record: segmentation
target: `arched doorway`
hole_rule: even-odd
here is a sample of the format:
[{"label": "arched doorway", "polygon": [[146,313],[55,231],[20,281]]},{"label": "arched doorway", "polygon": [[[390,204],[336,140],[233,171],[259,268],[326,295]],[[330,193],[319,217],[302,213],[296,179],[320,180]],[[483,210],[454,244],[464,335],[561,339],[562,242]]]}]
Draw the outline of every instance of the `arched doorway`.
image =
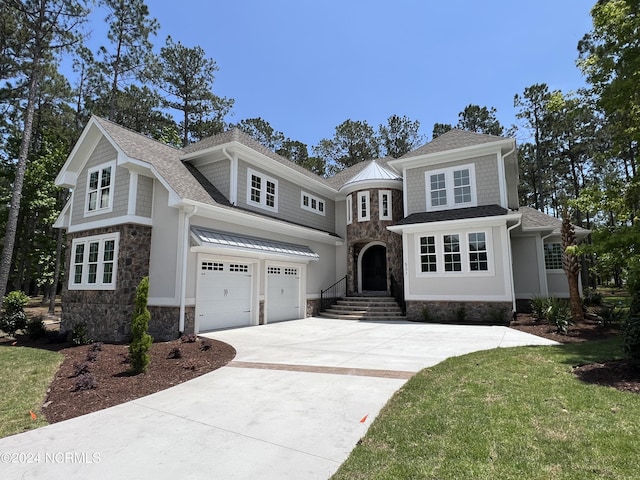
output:
[{"label": "arched doorway", "polygon": [[367,247],[361,252],[360,261],[360,266],[359,271],[361,272],[360,291],[387,291],[387,277],[386,246],[382,244],[378,243]]}]

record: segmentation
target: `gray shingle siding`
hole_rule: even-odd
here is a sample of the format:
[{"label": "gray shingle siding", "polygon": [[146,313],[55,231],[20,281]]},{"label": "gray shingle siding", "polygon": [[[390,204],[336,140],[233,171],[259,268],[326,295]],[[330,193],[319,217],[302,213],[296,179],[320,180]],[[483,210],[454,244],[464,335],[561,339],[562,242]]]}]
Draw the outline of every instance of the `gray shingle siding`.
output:
[{"label": "gray shingle siding", "polygon": [[485,205],[500,204],[499,179],[498,179],[497,156],[492,154],[480,157],[465,159],[453,162],[448,162],[426,167],[421,167],[407,170],[406,177],[408,208],[406,215],[419,212],[424,212],[427,206],[426,203],[427,187],[425,177],[425,172],[444,169],[452,167],[470,164],[475,164],[477,205]]},{"label": "gray shingle siding", "polygon": [[[325,201],[325,216],[301,209],[301,196],[302,188],[298,185],[252,166],[239,159],[238,166],[238,206],[259,213],[274,216],[283,220],[325,231],[333,231],[335,224],[335,202],[309,189],[303,190],[308,193]],[[247,173],[249,168],[256,172],[263,174],[277,180],[278,184],[277,194],[278,200],[278,209],[277,213],[270,210],[256,207],[247,203]]]},{"label": "gray shingle siding", "polygon": [[129,174],[125,168],[118,168],[116,167],[112,193],[113,197],[113,210],[110,212],[84,217],[86,197],[87,183],[87,175],[89,170],[100,165],[116,160],[117,156],[117,152],[106,138],[102,138],[94,150],[87,163],[78,177],[77,185],[73,195],[73,208],[71,222],[72,225],[90,222],[117,217],[127,214],[128,204]]},{"label": "gray shingle siding", "polygon": [[153,179],[139,174],[138,179],[137,195],[136,204],[136,215],[144,217],[150,218],[152,213],[153,191]]},{"label": "gray shingle siding", "polygon": [[230,164],[229,160],[223,160],[207,164],[197,168],[227,199],[230,195]]}]

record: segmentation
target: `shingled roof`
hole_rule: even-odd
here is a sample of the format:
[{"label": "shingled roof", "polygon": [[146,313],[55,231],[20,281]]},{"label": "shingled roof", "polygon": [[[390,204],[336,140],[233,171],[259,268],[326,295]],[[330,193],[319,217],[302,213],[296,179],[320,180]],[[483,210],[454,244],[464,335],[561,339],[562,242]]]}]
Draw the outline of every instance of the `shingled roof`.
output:
[{"label": "shingled roof", "polygon": [[[519,208],[518,212],[522,214],[522,228],[524,231],[529,230],[552,230],[552,233],[557,234],[561,233],[562,220],[558,218],[551,216],[530,207],[523,206]],[[590,230],[578,226],[574,226],[575,233],[579,238],[589,234]]]},{"label": "shingled roof", "polygon": [[461,148],[495,142],[508,140],[507,138],[498,136],[476,133],[458,129],[452,129],[436,138],[430,142],[408,153],[399,158],[404,159]]},{"label": "shingled roof", "polygon": [[470,207],[435,211],[414,213],[397,222],[397,225],[405,225],[446,221],[466,219],[506,215],[510,212],[508,210],[498,205],[485,205],[483,206]]},{"label": "shingled roof", "polygon": [[283,156],[276,153],[258,142],[250,136],[237,128],[232,129],[217,135],[203,139],[198,142],[186,146],[182,151],[186,156],[194,153],[200,151],[235,142],[239,143],[254,150],[291,169],[296,171],[325,185],[332,186],[327,180],[317,175]]},{"label": "shingled roof", "polygon": [[129,157],[147,163],[153,167],[158,173],[180,197],[206,204],[216,205],[216,201],[212,197],[181,161],[182,151],[142,135],[110,121],[97,117],[93,117],[109,136],[114,143]]}]

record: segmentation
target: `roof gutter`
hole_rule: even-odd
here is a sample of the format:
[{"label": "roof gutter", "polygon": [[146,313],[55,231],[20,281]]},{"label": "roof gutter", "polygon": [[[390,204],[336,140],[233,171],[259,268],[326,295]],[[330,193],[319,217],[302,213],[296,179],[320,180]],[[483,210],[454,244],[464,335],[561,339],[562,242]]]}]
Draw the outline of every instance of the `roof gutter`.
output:
[{"label": "roof gutter", "polygon": [[189,213],[185,213],[183,224],[183,247],[182,264],[180,292],[180,301],[179,324],[179,332],[184,332],[185,326],[186,295],[186,285],[187,265],[189,249],[189,240],[190,218],[197,213],[198,207],[194,205]]}]

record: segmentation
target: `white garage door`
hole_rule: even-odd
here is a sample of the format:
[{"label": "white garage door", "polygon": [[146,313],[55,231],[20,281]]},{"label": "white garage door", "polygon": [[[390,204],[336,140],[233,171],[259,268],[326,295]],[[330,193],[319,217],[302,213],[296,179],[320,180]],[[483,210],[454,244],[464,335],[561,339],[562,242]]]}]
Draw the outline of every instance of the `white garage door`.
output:
[{"label": "white garage door", "polygon": [[279,321],[296,319],[300,318],[300,268],[296,267],[276,266],[269,266],[267,269],[267,322],[270,323]]},{"label": "white garage door", "polygon": [[198,331],[203,331],[216,329],[251,325],[252,274],[252,264],[226,262],[202,261],[200,264],[197,299]]}]

